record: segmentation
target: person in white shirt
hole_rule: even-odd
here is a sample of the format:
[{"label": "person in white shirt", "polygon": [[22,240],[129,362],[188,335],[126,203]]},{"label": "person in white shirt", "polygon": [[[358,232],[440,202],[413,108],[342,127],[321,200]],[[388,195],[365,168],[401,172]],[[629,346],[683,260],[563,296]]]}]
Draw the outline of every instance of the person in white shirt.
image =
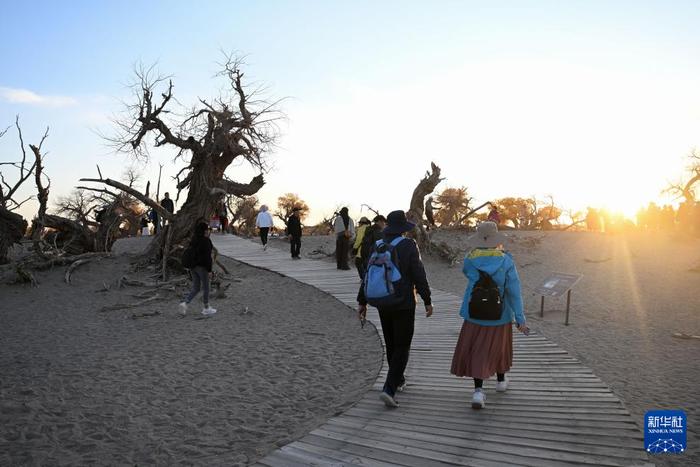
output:
[{"label": "person in white shirt", "polygon": [[343,207],[335,218],[334,225],[334,229],[336,236],[336,251],[337,269],[345,270],[349,270],[350,268],[348,263],[350,246],[350,239],[354,237],[355,231],[354,221],[349,216],[347,207]]},{"label": "person in white shirt", "polygon": [[256,219],[256,226],[259,230],[259,233],[264,250],[268,249],[267,248],[268,235],[270,230],[273,226],[273,220],[271,215],[268,210],[268,205],[262,205]]}]

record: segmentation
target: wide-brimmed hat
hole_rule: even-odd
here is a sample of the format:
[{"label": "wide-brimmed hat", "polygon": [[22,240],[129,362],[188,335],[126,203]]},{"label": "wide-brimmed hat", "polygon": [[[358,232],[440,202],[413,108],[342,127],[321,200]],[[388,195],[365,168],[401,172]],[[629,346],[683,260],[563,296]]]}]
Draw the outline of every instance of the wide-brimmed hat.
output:
[{"label": "wide-brimmed hat", "polygon": [[362,216],[358,222],[361,225],[367,225],[371,224],[371,222],[366,216]]},{"label": "wide-brimmed hat", "polygon": [[500,245],[505,243],[507,241],[507,237],[502,233],[498,231],[498,228],[496,223],[490,221],[482,222],[477,226],[476,233],[467,238],[467,245],[473,248],[495,248]]},{"label": "wide-brimmed hat", "polygon": [[391,211],[387,216],[387,226],[383,229],[383,233],[388,234],[400,234],[405,232],[410,231],[415,227],[415,223],[408,221],[405,212],[401,210]]}]

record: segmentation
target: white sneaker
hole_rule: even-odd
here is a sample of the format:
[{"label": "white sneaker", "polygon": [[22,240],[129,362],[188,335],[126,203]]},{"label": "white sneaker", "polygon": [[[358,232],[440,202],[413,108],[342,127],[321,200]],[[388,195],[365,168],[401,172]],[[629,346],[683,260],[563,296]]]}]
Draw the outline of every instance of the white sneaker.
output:
[{"label": "white sneaker", "polygon": [[471,404],[473,409],[481,409],[485,407],[485,401],[486,397],[484,393],[481,389],[476,389],[473,395]]},{"label": "white sneaker", "polygon": [[407,385],[407,381],[404,377],[404,380],[399,384],[397,388],[397,392],[403,392],[405,389]]},{"label": "white sneaker", "polygon": [[386,406],[391,408],[395,408],[399,407],[399,405],[397,401],[389,394],[383,391],[380,395],[380,399],[384,402]]},{"label": "white sneaker", "polygon": [[508,380],[507,378],[503,380],[505,381],[497,381],[495,390],[498,392],[506,392],[508,384]]},{"label": "white sneaker", "polygon": [[263,250],[266,251],[267,249],[267,245],[266,243],[263,247]]},{"label": "white sneaker", "polygon": [[217,311],[217,310],[209,306],[205,308],[204,308],[201,313],[203,315],[212,315],[216,313]]},{"label": "white sneaker", "polygon": [[188,306],[186,302],[181,302],[179,305],[180,311],[179,309],[179,313],[181,316],[185,316],[186,315]]}]

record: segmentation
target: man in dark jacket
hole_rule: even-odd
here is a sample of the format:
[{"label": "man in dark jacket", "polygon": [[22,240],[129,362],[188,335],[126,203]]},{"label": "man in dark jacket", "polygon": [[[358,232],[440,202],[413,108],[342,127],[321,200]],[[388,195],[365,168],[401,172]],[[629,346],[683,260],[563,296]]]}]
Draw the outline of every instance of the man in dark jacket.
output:
[{"label": "man in dark jacket", "polygon": [[[396,392],[402,390],[405,383],[404,372],[408,361],[410,348],[414,330],[416,299],[415,295],[416,290],[421,297],[425,306],[426,317],[430,317],[433,312],[430,289],[418,248],[414,240],[406,238],[398,243],[395,247],[399,264],[397,265],[402,277],[401,281],[404,285],[404,298],[400,303],[389,308],[378,308],[385,343],[386,353],[389,369],[380,399],[389,407],[399,407],[395,397]],[[393,211],[387,217],[387,225],[383,231],[385,243],[389,243],[414,228],[415,224],[408,222],[404,211]],[[364,280],[358,293],[358,312],[361,320],[365,320],[367,309],[367,302],[364,292]]]},{"label": "man in dark jacket", "polygon": [[[165,192],[164,194],[164,198],[160,201],[160,205],[167,211],[171,214],[175,213],[174,212],[174,205],[173,200],[169,197],[169,192]],[[163,226],[165,226],[166,222],[166,218],[163,218],[162,221]]]},{"label": "man in dark jacket", "polygon": [[169,196],[169,192],[165,192],[164,194],[164,198],[162,199],[160,203],[163,208],[167,211],[172,214],[174,213],[174,205],[173,201]]},{"label": "man in dark jacket", "polygon": [[302,230],[301,222],[299,217],[300,207],[294,207],[287,223],[287,233],[290,238],[291,257],[294,259],[300,259],[300,253]]}]

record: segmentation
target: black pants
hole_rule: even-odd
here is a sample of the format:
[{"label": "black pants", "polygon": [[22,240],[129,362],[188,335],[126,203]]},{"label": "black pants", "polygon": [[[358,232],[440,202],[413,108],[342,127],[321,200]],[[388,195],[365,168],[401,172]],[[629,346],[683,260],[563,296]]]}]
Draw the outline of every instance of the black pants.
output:
[{"label": "black pants", "polygon": [[408,362],[411,343],[414,331],[415,307],[411,309],[395,310],[379,310],[379,314],[386,348],[386,355],[389,369],[384,387],[384,390],[393,396],[397,388],[404,379],[404,372]]},{"label": "black pants", "polygon": [[259,233],[262,244],[262,245],[266,245],[268,240],[269,227],[260,227],[259,229]]},{"label": "black pants", "polygon": [[299,257],[300,253],[301,243],[301,236],[297,236],[291,235],[290,237],[290,241],[291,255],[294,259],[294,257]]},{"label": "black pants", "polygon": [[361,280],[363,280],[366,271],[364,265],[362,258],[355,257],[355,263],[358,274]]},{"label": "black pants", "polygon": [[346,237],[344,233],[341,233],[336,235],[336,251],[337,269],[349,269],[348,261],[349,249],[349,238]]}]

